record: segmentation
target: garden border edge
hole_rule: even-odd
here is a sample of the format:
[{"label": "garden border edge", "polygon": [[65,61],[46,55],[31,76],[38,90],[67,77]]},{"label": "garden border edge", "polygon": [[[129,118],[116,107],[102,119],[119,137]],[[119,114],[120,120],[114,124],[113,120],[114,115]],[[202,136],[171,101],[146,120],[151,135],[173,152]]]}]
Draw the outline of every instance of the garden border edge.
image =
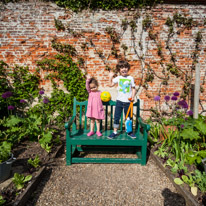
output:
[{"label": "garden border edge", "polygon": [[150,149],[150,154],[153,160],[156,162],[159,167],[165,174],[169,179],[176,189],[185,199],[187,205],[190,206],[200,206],[199,204],[189,193],[185,191],[181,185],[177,185],[174,181],[174,177],[167,168],[164,168],[162,164],[158,158],[153,154],[151,150]]},{"label": "garden border edge", "polygon": [[[44,166],[41,168],[40,169],[35,176],[31,181],[22,193],[17,199],[16,201],[11,204],[14,206],[22,206],[26,205],[26,203],[30,197],[33,191],[38,185],[38,183],[41,181],[38,181],[41,177],[46,168],[46,166]],[[63,146],[63,144],[61,144],[61,145],[57,147],[57,149],[51,157],[51,159],[55,158]],[[46,164],[50,163],[49,162],[48,159]]]},{"label": "garden border edge", "polygon": [[43,166],[38,172],[34,179],[31,182],[26,188],[24,191],[17,199],[14,203],[13,205],[16,206],[21,206],[25,205],[30,196],[33,191],[37,186],[38,185],[38,181],[45,170],[46,166]]}]

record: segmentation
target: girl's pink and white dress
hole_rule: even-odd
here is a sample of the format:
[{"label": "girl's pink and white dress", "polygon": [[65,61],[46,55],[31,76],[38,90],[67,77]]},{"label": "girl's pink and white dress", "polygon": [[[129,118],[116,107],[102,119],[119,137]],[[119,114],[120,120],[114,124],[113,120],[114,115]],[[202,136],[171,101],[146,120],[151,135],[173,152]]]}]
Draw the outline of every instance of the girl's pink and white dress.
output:
[{"label": "girl's pink and white dress", "polygon": [[90,118],[100,119],[104,119],[105,117],[104,110],[101,98],[100,97],[101,93],[100,91],[92,92],[89,87],[89,79],[87,79],[86,82],[86,88],[89,94],[87,109],[87,111],[86,116]]}]

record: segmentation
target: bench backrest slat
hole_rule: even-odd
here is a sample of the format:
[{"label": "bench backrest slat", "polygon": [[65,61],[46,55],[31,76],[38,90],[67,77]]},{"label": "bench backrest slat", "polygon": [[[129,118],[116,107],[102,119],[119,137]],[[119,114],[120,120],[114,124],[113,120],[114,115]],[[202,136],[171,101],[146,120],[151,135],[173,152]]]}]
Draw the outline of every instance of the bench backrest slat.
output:
[{"label": "bench backrest slat", "polygon": [[[82,118],[80,118],[79,121],[79,129],[82,129]],[[82,105],[80,105],[80,117],[82,117]]]},{"label": "bench backrest slat", "polygon": [[136,108],[136,117],[135,126],[135,130],[138,130],[139,133],[139,126],[138,121],[137,121],[140,116],[140,101],[138,98],[137,102],[135,102],[133,106]]},{"label": "bench backrest slat", "polygon": [[110,123],[110,130],[114,129],[113,128],[113,107],[115,106],[111,105],[111,110]]},{"label": "bench backrest slat", "polygon": [[87,105],[85,105],[85,109],[84,114],[85,114],[84,125],[84,130],[86,133],[87,127],[87,118],[86,113],[87,109]]},{"label": "bench backrest slat", "polygon": [[108,114],[107,116],[108,112],[108,105],[106,105],[105,112],[105,130],[107,128],[108,122]]}]

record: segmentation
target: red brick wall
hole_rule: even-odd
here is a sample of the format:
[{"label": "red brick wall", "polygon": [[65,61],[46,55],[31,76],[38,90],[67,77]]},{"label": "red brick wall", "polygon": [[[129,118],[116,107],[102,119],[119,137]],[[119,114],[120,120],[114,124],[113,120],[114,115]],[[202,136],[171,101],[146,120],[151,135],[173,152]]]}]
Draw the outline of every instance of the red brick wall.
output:
[{"label": "red brick wall", "polygon": [[[130,73],[135,79],[137,88],[142,79],[142,71],[145,74],[141,67],[141,61],[131,45],[131,33],[129,27],[124,33],[121,27],[121,23],[124,18],[132,19],[132,11],[109,11],[101,11],[91,12],[87,11],[77,14],[56,6],[55,4],[38,2],[34,3],[22,3],[11,3],[2,6],[0,17],[0,59],[11,65],[17,64],[22,65],[28,65],[32,71],[36,66],[36,61],[51,56],[56,53],[51,47],[51,40],[56,37],[59,41],[71,44],[77,49],[79,55],[86,58],[87,72],[97,77],[99,81],[101,90],[107,90],[111,92],[114,100],[116,93],[115,87],[112,89],[108,87],[108,71],[105,70],[105,65],[96,52],[101,50],[107,58],[111,50],[112,42],[110,41],[109,36],[105,33],[105,29],[109,26],[115,29],[118,33],[122,33],[121,42],[128,46],[127,57],[132,67]],[[199,95],[203,106],[200,110],[206,109],[205,95],[206,91],[205,81],[206,65],[205,53],[206,49],[206,33],[204,23],[204,17],[206,10],[206,5],[175,5],[165,4],[159,6],[152,10],[142,12],[143,17],[148,13],[152,16],[153,32],[157,34],[159,41],[162,45],[166,61],[170,62],[170,56],[168,50],[164,47],[168,36],[168,28],[165,24],[166,19],[173,16],[175,12],[184,14],[188,17],[192,17],[198,24],[190,30],[185,30],[178,35],[173,36],[171,40],[172,52],[176,54],[177,66],[181,67],[189,75],[192,64],[191,54],[195,51],[195,34],[201,29],[203,37],[200,47],[199,58],[201,73],[201,83],[205,91]],[[137,22],[137,28],[135,31],[135,38],[136,48],[139,55],[145,58],[144,63],[148,63],[158,76],[162,76],[162,68],[157,62],[160,58],[157,54],[157,47],[154,42],[148,36],[148,32],[142,31],[142,17]],[[160,93],[162,98],[167,94],[172,95],[173,92],[177,91],[181,93],[183,85],[183,81],[171,74],[168,86],[161,86],[160,79],[156,77],[147,90],[141,87],[138,91],[137,95],[142,101],[142,109],[146,110],[155,105],[153,100],[154,96]],[[57,31],[54,22],[54,18],[59,19],[71,29],[77,32],[83,32],[87,38],[92,37],[96,50],[90,47],[88,51],[84,52],[81,48],[82,43],[86,42],[85,37],[74,37],[67,31]],[[111,67],[115,67],[117,60],[110,55],[107,61]],[[51,89],[49,82],[44,82],[43,86],[49,93]],[[123,54],[120,43],[117,47],[119,53]],[[138,46],[141,40],[143,47],[143,53]],[[143,114],[146,118],[150,112],[144,112]]]}]

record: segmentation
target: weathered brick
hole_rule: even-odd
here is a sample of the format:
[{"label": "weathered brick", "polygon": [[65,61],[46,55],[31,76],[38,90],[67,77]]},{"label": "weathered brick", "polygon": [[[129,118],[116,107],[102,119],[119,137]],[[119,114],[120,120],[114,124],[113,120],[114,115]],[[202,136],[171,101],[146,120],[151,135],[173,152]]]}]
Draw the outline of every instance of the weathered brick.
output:
[{"label": "weathered brick", "polygon": [[[112,42],[109,35],[104,30],[109,26],[116,29],[118,33],[122,33],[121,23],[123,19],[127,18],[132,20],[132,13],[125,10],[117,13],[113,11],[100,11],[97,13],[93,13],[86,11],[76,14],[68,13],[63,9],[50,3],[40,2],[21,2],[8,4],[7,8],[2,9],[0,25],[0,58],[10,64],[27,64],[32,72],[36,66],[36,61],[45,58],[54,56],[57,52],[51,48],[51,41],[55,36],[61,42],[71,44],[77,49],[78,53],[81,57],[85,57],[87,65],[87,72],[97,77],[102,87],[108,88],[108,71],[105,71],[106,64],[115,69],[117,61],[113,55],[108,56],[111,52]],[[154,34],[157,34],[157,42],[150,39],[147,32],[143,32],[143,36],[141,36],[142,25],[140,20],[138,20],[135,38],[131,37],[131,32],[129,27],[121,37],[121,44],[116,44],[115,47],[119,53],[123,56],[123,50],[120,45],[123,43],[128,47],[126,58],[130,60],[131,66],[130,74],[134,76],[137,87],[142,81],[142,77],[146,75],[147,70],[142,67],[142,63],[139,57],[144,57],[144,63],[150,64],[156,75],[163,77],[162,71],[166,66],[167,63],[171,63],[170,51],[166,48],[167,34],[169,28],[165,25],[165,21],[169,16],[171,18],[176,11],[194,19],[196,21],[198,28],[181,30],[179,35],[175,35],[170,39],[171,52],[176,55],[176,65],[186,74],[189,76],[193,62],[191,53],[195,51],[195,37],[200,28],[204,39],[206,34],[205,27],[203,24],[206,5],[175,5],[165,4],[164,7],[160,6],[152,10],[150,14],[152,18],[153,30]],[[149,90],[141,89],[138,94],[141,99],[144,100],[143,109],[148,109],[156,103],[151,99],[161,91],[162,97],[166,94],[172,95],[176,91],[181,92],[184,82],[178,79],[174,75],[170,75],[169,86],[160,86],[162,80],[156,77],[152,83],[148,83]],[[54,18],[59,18],[72,29],[77,32],[82,32],[83,37],[74,37],[66,31],[57,31],[54,22]],[[206,47],[204,40],[200,44],[199,61],[201,65],[201,85],[205,80],[206,58],[204,54]],[[164,66],[160,66],[160,60],[156,43],[160,43],[162,47],[162,52],[165,59]],[[92,39],[97,51],[89,45],[89,49],[85,51],[81,48],[83,42],[89,43],[89,38]],[[43,81],[42,85],[49,91],[51,90],[51,84],[47,81]],[[205,100],[206,84],[202,85],[205,90],[200,96],[201,100]],[[103,62],[96,52],[102,51],[105,58]],[[142,51],[139,46],[139,41],[142,41],[143,49]],[[149,117],[149,111],[144,112],[145,117]],[[133,49],[133,39],[135,42],[136,50]],[[109,90],[114,94],[116,88]],[[205,101],[203,102],[204,109],[206,107]],[[193,84],[195,77],[193,73]],[[73,60],[77,61],[77,58]]]}]

